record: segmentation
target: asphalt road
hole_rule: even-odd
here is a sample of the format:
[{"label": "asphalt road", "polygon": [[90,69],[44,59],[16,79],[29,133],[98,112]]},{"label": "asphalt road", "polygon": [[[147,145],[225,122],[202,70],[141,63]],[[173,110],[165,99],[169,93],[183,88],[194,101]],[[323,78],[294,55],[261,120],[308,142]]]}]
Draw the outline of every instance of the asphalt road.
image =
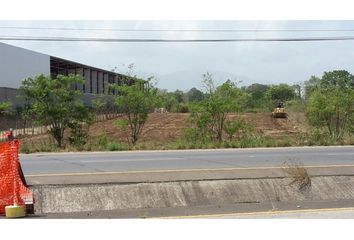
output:
[{"label": "asphalt road", "polygon": [[354,219],[354,208],[338,208],[336,209],[318,209],[304,210],[282,211],[254,213],[249,213],[241,214],[237,213],[233,214],[221,214],[201,216],[197,216],[196,218],[206,218],[219,219],[217,218],[226,219]]},{"label": "asphalt road", "polygon": [[75,153],[23,154],[20,155],[20,161],[25,175],[46,174],[81,173],[108,172],[143,171],[160,170],[178,170],[201,169],[248,168],[279,167],[286,161],[290,160],[300,162],[307,166],[354,166],[354,146],[343,146],[341,147],[307,147],[285,148],[245,149],[196,150],[178,151],[151,151],[129,152],[107,152]]}]

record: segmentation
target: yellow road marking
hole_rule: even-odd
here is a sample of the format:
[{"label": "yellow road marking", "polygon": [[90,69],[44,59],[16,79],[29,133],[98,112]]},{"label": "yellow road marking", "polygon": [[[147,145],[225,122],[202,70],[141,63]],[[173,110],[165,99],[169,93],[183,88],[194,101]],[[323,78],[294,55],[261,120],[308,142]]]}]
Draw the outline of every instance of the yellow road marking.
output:
[{"label": "yellow road marking", "polygon": [[[193,172],[214,171],[224,171],[245,170],[256,170],[277,169],[281,169],[284,167],[256,167],[254,168],[216,168],[194,169],[177,169],[155,170],[150,170],[132,171],[128,171],[106,172],[97,172],[75,173],[66,173],[40,174],[36,174],[24,175],[27,177],[40,177],[61,176],[76,176],[95,175],[116,174],[124,174],[145,173],[162,173],[167,172],[165,173],[178,172]],[[343,167],[354,167],[354,165],[319,165],[307,166],[305,165],[306,168],[322,168]]]},{"label": "yellow road marking", "polygon": [[238,212],[233,213],[217,214],[207,214],[203,215],[202,213],[201,215],[183,216],[162,217],[156,218],[159,219],[176,219],[195,218],[204,218],[221,217],[232,216],[239,217],[246,216],[267,215],[283,214],[290,213],[307,213],[314,212],[312,213],[320,212],[324,212],[343,211],[347,211],[349,210],[354,211],[354,207],[349,207],[347,208],[333,208],[313,209],[305,209],[293,210],[273,211],[254,212],[236,213]]}]

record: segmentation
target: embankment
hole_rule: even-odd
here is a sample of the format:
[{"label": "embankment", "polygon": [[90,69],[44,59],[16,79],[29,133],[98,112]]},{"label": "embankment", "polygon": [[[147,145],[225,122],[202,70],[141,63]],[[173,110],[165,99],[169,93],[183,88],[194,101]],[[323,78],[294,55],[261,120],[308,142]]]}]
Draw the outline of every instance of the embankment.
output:
[{"label": "embankment", "polygon": [[36,214],[110,210],[125,209],[135,209],[164,208],[221,205],[248,203],[287,202],[318,201],[324,200],[337,201],[354,199],[354,176],[349,175],[345,176],[327,174],[324,176],[316,175],[311,177],[311,187],[301,191],[297,184],[291,184],[292,178],[277,176],[278,177],[237,178],[219,179],[215,177],[211,179],[167,181],[145,182],[133,182],[74,184],[55,184],[49,185],[41,184],[31,186],[36,198],[35,209]]}]

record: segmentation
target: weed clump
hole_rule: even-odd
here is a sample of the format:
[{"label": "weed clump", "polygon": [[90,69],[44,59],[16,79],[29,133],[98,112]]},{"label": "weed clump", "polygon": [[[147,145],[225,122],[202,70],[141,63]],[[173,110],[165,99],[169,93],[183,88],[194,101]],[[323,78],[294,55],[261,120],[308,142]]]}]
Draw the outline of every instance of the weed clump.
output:
[{"label": "weed clump", "polygon": [[310,175],[309,175],[307,170],[302,163],[293,161],[289,161],[284,163],[284,167],[282,168],[283,172],[292,178],[292,180],[289,185],[297,184],[299,191],[304,192],[310,190],[311,186],[311,180]]}]

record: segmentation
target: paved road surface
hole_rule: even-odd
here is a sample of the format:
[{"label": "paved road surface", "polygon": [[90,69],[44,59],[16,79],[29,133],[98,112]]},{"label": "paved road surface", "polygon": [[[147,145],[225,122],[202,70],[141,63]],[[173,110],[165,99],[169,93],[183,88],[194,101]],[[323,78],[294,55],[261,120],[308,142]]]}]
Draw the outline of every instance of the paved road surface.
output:
[{"label": "paved road surface", "polygon": [[198,216],[195,218],[210,218],[215,219],[219,218],[226,219],[354,219],[354,208],[350,208],[346,209],[336,208],[338,209],[322,209],[302,210],[284,211],[270,212],[272,211],[267,212],[257,213],[247,213],[241,214],[237,213],[233,214],[225,214]]},{"label": "paved road surface", "polygon": [[44,174],[79,173],[106,172],[139,171],[160,170],[168,170],[175,169],[179,170],[194,169],[247,168],[279,167],[286,161],[290,159],[301,162],[306,166],[331,166],[333,165],[354,166],[354,146],[347,146],[343,147],[313,147],[291,148],[248,149],[195,150],[181,151],[154,151],[132,152],[73,153],[60,153],[20,155],[20,159],[25,175]]}]

